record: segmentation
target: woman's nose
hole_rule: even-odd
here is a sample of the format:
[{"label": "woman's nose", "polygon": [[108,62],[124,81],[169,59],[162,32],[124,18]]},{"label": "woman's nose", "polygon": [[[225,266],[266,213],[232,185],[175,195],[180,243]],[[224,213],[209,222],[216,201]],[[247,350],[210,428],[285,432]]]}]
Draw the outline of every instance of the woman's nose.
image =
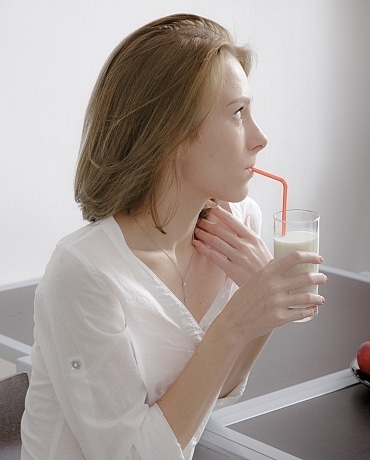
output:
[{"label": "woman's nose", "polygon": [[267,138],[263,132],[254,120],[252,118],[251,123],[251,127],[249,130],[247,142],[247,148],[249,151],[258,152],[267,146]]}]

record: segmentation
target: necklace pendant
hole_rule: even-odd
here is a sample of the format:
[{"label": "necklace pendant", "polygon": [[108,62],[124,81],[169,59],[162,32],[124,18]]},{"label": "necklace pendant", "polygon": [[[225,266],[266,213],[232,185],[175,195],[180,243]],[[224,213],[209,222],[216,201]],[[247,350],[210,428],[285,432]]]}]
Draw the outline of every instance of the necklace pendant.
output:
[{"label": "necklace pendant", "polygon": [[192,251],[189,263],[184,276],[182,274],[178,266],[175,261],[166,250],[163,249],[138,221],[135,215],[132,216],[136,222],[138,226],[146,236],[153,244],[160,251],[167,257],[174,267],[180,278],[184,296],[184,304],[186,305],[188,300],[187,293],[187,284],[186,277],[189,271],[192,261],[195,250],[193,245]]}]

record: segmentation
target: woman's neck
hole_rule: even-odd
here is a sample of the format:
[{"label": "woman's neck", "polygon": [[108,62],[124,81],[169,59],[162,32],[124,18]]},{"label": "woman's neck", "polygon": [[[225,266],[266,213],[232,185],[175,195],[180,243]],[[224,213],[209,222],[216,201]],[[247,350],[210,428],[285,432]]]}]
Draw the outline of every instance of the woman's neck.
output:
[{"label": "woman's neck", "polygon": [[[192,248],[192,242],[195,228],[199,214],[198,210],[191,212],[185,210],[179,207],[169,222],[165,225],[164,229],[165,233],[156,228],[153,218],[150,212],[147,208],[133,216],[138,227],[140,227],[143,232],[147,234],[148,238],[155,242],[157,246],[175,255],[178,253],[182,253]],[[159,211],[158,216],[161,222],[164,214]]]}]

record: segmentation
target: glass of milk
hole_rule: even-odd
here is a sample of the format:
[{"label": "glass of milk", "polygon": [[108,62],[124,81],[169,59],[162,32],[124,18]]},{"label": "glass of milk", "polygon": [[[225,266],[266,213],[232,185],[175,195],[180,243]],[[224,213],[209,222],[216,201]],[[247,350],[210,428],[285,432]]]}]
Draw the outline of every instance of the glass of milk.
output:
[{"label": "glass of milk", "polygon": [[[284,219],[282,211],[278,212],[273,215],[274,225],[274,258],[279,259],[297,250],[319,253],[319,215],[314,211],[299,209],[291,209],[286,211],[286,219]],[[318,265],[314,264],[300,264],[289,271],[289,274],[297,274],[307,272],[318,272]],[[295,292],[307,292],[318,293],[318,285],[314,285],[299,289]],[[301,305],[293,305],[289,308],[305,308]],[[309,321],[314,316],[301,320],[296,322],[302,322]]]}]

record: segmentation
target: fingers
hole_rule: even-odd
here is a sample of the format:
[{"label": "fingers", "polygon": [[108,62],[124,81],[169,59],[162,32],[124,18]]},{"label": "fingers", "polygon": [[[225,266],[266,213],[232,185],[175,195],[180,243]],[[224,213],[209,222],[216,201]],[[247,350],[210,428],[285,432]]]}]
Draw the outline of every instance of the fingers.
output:
[{"label": "fingers", "polygon": [[218,237],[218,238],[228,242],[228,244],[235,246],[237,240],[237,234],[235,230],[231,228],[226,226],[223,222],[218,221],[216,222],[212,222],[205,219],[199,219],[195,231],[195,236],[199,239],[201,239],[211,244],[215,241],[212,236]]},{"label": "fingers", "polygon": [[[196,238],[222,251],[227,247],[225,245],[220,243],[221,241],[226,243],[234,249],[239,250],[242,242],[253,241],[256,236],[252,230],[241,222],[233,217],[230,221],[230,226],[227,222],[219,220],[213,222],[205,219],[199,219],[194,233]],[[230,215],[227,211],[221,210],[225,213]]]},{"label": "fingers", "polygon": [[230,264],[229,258],[225,255],[225,252],[228,252],[228,246],[220,240],[219,243],[219,247],[225,245],[224,251],[214,249],[214,247],[207,244],[202,241],[195,239],[193,242],[194,247],[196,248],[199,253],[205,256],[225,271],[226,271]]},{"label": "fingers", "polygon": [[213,224],[207,223],[206,227],[213,227],[212,231],[204,230],[198,226],[194,232],[196,239],[194,242],[198,240],[208,246],[222,253],[227,257],[231,256],[231,252],[237,246],[238,242],[235,235],[232,234],[228,231],[217,224]]},{"label": "fingers", "polygon": [[311,293],[303,293],[291,294],[287,293],[282,295],[278,303],[274,305],[273,309],[275,310],[276,320],[276,324],[280,326],[289,322],[302,320],[311,317],[316,317],[318,314],[318,310],[325,302],[325,297]]},{"label": "fingers", "polygon": [[[216,217],[218,221],[223,223],[225,227],[234,233],[239,236],[245,237],[249,233],[245,230],[250,226],[247,226],[240,221],[240,220],[235,217],[228,211],[219,206],[210,209],[210,216]],[[199,223],[206,224],[209,220],[204,219],[200,219]],[[211,232],[211,227],[207,227],[206,230]]]},{"label": "fingers", "polygon": [[291,306],[303,306],[301,307],[310,306],[320,306],[324,304],[326,299],[322,296],[318,294],[307,292],[300,292],[298,293],[288,293],[288,298],[290,307]]},{"label": "fingers", "polygon": [[282,272],[287,272],[294,267],[299,264],[320,264],[324,262],[324,259],[318,254],[312,252],[300,251],[294,251],[294,252],[285,257],[278,260],[275,259],[274,261],[280,268]]},{"label": "fingers", "polygon": [[327,275],[318,272],[317,266],[323,262],[323,258],[319,255],[311,252],[296,251],[288,256],[274,262],[276,265],[278,273],[282,275],[280,287],[287,292],[290,297],[289,301],[291,305],[312,305],[310,304],[320,305],[324,303],[325,299],[315,293],[316,289],[313,287],[327,283]]},{"label": "fingers", "polygon": [[[198,252],[205,256],[217,265],[239,286],[243,284],[255,273],[270,262],[272,258],[271,254],[263,240],[246,225],[236,219],[228,212],[221,209],[220,214],[224,215],[224,220],[219,219],[215,214],[211,215],[211,220],[200,218],[194,231],[195,238],[193,243]],[[226,225],[229,220],[226,216],[230,217],[230,225]]]},{"label": "fingers", "polygon": [[[325,274],[316,272],[308,271],[303,272],[287,276],[286,280],[290,287],[290,292],[294,292],[294,291],[304,287],[312,286],[317,285],[321,285],[325,284],[327,280],[327,276]],[[308,269],[310,267],[305,267]]]},{"label": "fingers", "polygon": [[303,308],[289,310],[294,313],[293,315],[293,319],[290,320],[292,321],[301,321],[308,318],[314,318],[318,316],[318,310],[319,310],[318,306],[313,305],[305,308]]}]

